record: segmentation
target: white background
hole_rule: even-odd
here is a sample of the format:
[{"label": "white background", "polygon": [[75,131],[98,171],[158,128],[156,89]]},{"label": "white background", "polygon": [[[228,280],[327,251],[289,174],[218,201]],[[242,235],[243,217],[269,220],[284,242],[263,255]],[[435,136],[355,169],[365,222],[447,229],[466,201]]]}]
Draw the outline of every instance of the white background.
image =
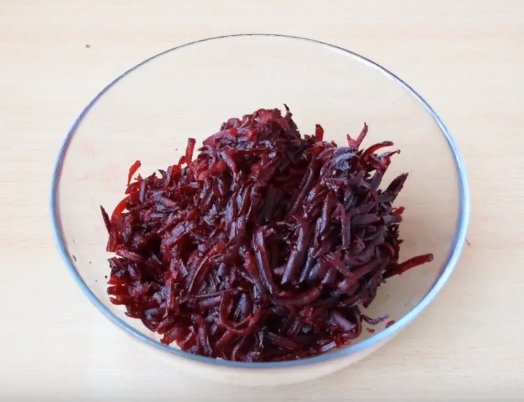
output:
[{"label": "white background", "polygon": [[[243,401],[452,400],[522,400],[524,396],[524,255],[523,251],[524,160],[524,1],[272,1],[67,1],[37,1],[3,0],[0,4],[0,250],[0,400],[96,400]],[[97,311],[72,281],[55,248],[47,210],[53,161],[70,124],[90,99],[115,76],[150,55],[182,43],[210,36],[248,32],[267,32],[307,36],[352,49],[388,67],[416,88],[439,111],[455,136],[467,163],[472,193],[472,217],[467,247],[451,280],[439,297],[410,328],[375,354],[344,371],[309,383],[275,388],[233,388],[185,376],[150,355],[148,348],[132,341]]]}]

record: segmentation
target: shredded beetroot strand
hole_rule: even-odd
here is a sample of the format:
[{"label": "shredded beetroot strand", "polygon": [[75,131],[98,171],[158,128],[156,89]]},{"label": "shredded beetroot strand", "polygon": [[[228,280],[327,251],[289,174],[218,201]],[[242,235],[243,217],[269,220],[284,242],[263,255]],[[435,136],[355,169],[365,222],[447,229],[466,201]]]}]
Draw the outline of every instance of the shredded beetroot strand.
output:
[{"label": "shredded beetroot strand", "polygon": [[240,119],[232,118],[222,125],[220,131],[206,139],[193,160],[195,140],[189,139],[187,149],[180,161],[157,174],[132,179],[140,165],[138,160],[130,167],[126,196],[116,207],[110,218],[102,207],[102,217],[109,233],[107,250],[117,255],[109,259],[111,271],[107,291],[112,302],[126,307],[128,316],[141,320],[147,328],[160,334],[164,344],[176,343],[182,350],[211,357],[240,361],[278,361],[304,358],[333,350],[349,343],[361,334],[363,322],[375,326],[387,317],[371,318],[360,311],[375,299],[378,287],[385,279],[432,260],[431,254],[414,257],[402,263],[398,262],[400,241],[398,234],[404,208],[392,206],[408,175],[397,176],[383,191],[379,186],[394,152],[376,153],[382,148],[393,144],[387,141],[360,150],[368,129],[366,124],[356,139],[347,136],[348,146],[342,147],[324,140],[324,130],[317,124],[314,135],[301,136],[287,108],[284,117],[278,109],[257,111]]},{"label": "shredded beetroot strand", "polygon": [[395,325],[395,320],[391,320],[387,322],[385,327],[387,328],[393,325],[394,323]]}]

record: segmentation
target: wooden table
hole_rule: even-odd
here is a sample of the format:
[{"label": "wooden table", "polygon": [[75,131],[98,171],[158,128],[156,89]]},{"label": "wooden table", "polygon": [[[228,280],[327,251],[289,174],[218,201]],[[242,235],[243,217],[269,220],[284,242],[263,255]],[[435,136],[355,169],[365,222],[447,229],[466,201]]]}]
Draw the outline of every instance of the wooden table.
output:
[{"label": "wooden table", "polygon": [[[2,273],[0,280],[0,400],[19,400],[219,400],[228,401],[265,400],[343,401],[350,400],[522,400],[524,396],[524,246],[524,182],[524,2],[520,1],[288,1],[103,1],[25,1],[3,0],[0,5],[0,222]],[[58,254],[52,237],[48,208],[49,189],[54,159],[69,126],[82,108],[113,77],[148,56],[178,44],[205,37],[240,32],[270,32],[306,36],[329,42],[360,52],[390,68],[419,90],[444,118],[457,140],[467,164],[472,195],[472,212],[468,243],[455,274],[437,299],[412,326],[384,348],[347,370],[303,384],[273,388],[233,388],[189,377],[150,357],[147,348],[139,348],[97,311],[74,284]]]}]

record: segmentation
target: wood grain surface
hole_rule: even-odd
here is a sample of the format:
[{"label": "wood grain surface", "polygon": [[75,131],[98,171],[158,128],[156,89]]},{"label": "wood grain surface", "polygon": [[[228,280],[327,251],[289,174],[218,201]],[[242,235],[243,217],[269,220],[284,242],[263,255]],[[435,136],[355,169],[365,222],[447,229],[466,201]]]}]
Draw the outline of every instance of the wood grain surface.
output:
[{"label": "wood grain surface", "polygon": [[[222,401],[477,400],[524,400],[524,245],[524,157],[524,1],[286,1],[53,1],[1,0],[0,9],[0,250],[2,256],[0,283],[0,400],[116,400]],[[116,75],[150,55],[185,42],[218,34],[264,32],[299,35],[319,39],[357,51],[390,68],[420,91],[446,121],[457,140],[467,165],[471,189],[472,213],[467,247],[449,284],[418,320],[383,349],[348,369],[308,383],[270,388],[233,388],[190,377],[154,358],[103,317],[77,288],[61,260],[54,244],[48,210],[49,189],[54,159],[70,125],[89,100]]]}]

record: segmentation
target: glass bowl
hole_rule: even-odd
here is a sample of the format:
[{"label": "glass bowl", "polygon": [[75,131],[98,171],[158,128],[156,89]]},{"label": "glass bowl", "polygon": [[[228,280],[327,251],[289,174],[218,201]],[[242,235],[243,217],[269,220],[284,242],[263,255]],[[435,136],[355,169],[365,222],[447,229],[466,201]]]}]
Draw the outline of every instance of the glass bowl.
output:
[{"label": "glass bowl", "polygon": [[[57,242],[67,267],[84,293],[111,321],[150,346],[150,352],[166,357],[169,362],[195,374],[222,381],[249,384],[275,384],[296,382],[324,375],[351,364],[379,347],[396,335],[424,310],[449,278],[464,244],[468,217],[468,193],[465,172],[455,142],[442,121],[425,100],[397,76],[368,59],[345,49],[310,39],[271,34],[248,34],[211,38],[176,47],[145,60],[118,77],[99,93],[82,112],[72,126],[59,153],[52,185],[51,213]],[[109,271],[106,248],[107,235],[98,206],[103,205],[110,209],[122,198],[129,165],[138,159],[143,163],[140,171],[144,175],[174,163],[184,151],[188,136],[196,137],[198,143],[219,129],[222,122],[232,117],[250,113],[259,108],[283,108],[285,103],[289,106],[302,134],[313,133],[315,123],[323,124],[326,138],[344,144],[347,132],[358,134],[364,121],[369,124],[369,133],[364,145],[391,139],[403,153],[395,157],[384,183],[399,173],[409,172],[410,176],[396,204],[407,207],[400,232],[404,241],[401,251],[401,259],[429,252],[435,255],[433,262],[392,278],[379,288],[378,296],[367,311],[370,316],[388,314],[395,323],[389,327],[379,326],[374,334],[363,331],[362,336],[351,345],[313,358],[275,363],[242,363],[209,358],[187,353],[172,346],[166,346],[138,320],[126,317],[124,307],[110,304],[106,289],[106,277]]]}]

